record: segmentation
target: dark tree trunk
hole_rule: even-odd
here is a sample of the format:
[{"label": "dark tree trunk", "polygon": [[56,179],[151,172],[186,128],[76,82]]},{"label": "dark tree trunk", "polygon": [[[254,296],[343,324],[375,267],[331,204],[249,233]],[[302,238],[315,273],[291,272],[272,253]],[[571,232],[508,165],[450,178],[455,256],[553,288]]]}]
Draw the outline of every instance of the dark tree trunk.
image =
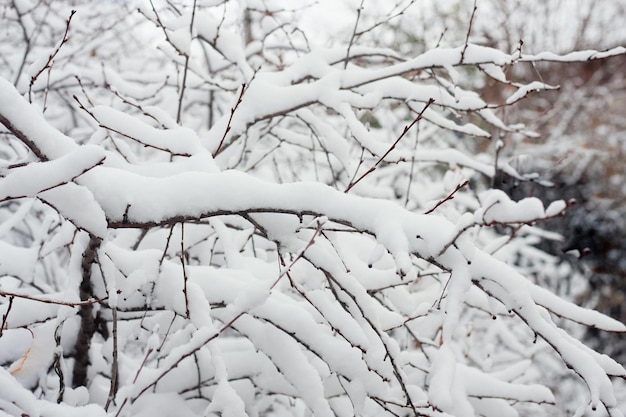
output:
[{"label": "dark tree trunk", "polygon": [[[89,365],[89,352],[91,340],[96,330],[93,310],[94,308],[93,304],[85,304],[80,306],[79,315],[81,319],[81,325],[76,344],[75,361],[73,372],[73,387],[87,386],[87,373]],[[93,288],[91,280],[91,274],[92,266],[96,259],[96,253],[101,243],[101,239],[90,234],[90,240],[83,256],[82,267],[82,280],[80,286],[80,295],[81,301],[86,301],[93,298]]]}]

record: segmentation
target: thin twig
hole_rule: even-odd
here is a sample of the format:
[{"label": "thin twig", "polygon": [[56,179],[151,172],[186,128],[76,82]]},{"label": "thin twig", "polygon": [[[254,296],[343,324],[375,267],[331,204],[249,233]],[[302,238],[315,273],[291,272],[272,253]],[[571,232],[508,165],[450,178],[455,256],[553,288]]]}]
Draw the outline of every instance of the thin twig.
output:
[{"label": "thin twig", "polygon": [[119,369],[118,362],[118,342],[117,319],[117,307],[113,307],[111,311],[112,311],[112,322],[113,344],[113,361],[111,367],[111,376],[110,389],[108,395],[107,401],[105,407],[105,411],[108,411],[109,406],[113,403],[118,389],[118,373]]},{"label": "thin twig", "polygon": [[164,152],[168,153],[172,156],[179,156],[188,157],[192,155],[185,153],[179,153],[165,147],[161,147],[153,144],[147,143],[143,141],[139,138],[133,136],[120,130],[106,125],[101,122],[100,121],[93,112],[87,109],[78,98],[76,95],[73,95],[73,99],[77,102],[81,110],[85,111],[92,119],[98,123],[98,126],[112,132],[138,143],[145,147],[155,149]]},{"label": "thin twig", "polygon": [[289,273],[290,270],[295,264],[313,244],[316,238],[322,229],[324,222],[318,220],[317,226],[312,236],[305,247],[301,250],[287,267],[285,267],[274,282],[270,287],[271,290],[275,287],[282,277]]},{"label": "thin twig", "polygon": [[213,158],[219,153],[222,147],[227,135],[231,128],[231,123],[235,112],[238,107],[242,101],[243,96],[246,88],[246,84],[242,82],[242,88],[239,96],[235,105],[231,109],[231,111],[227,126],[218,146],[213,154]]},{"label": "thin twig", "polygon": [[[189,62],[190,58],[188,50],[184,55],[185,57],[185,61],[183,71],[183,76],[182,83],[179,96],[177,114],[176,121],[179,125],[181,121],[182,110],[183,104],[183,100],[186,87],[187,77],[189,69]],[[195,17],[196,10],[197,0],[194,0],[192,9],[190,25],[190,38],[194,37],[193,36],[193,28]]]},{"label": "thin twig", "polygon": [[[90,305],[98,303],[105,301],[109,297],[105,297],[100,299],[91,299],[83,301],[77,302],[70,302],[57,300],[45,299],[35,297],[24,294],[15,293],[13,292],[0,290],[0,296],[10,297],[9,305],[11,305],[13,298],[19,298],[48,304],[52,304],[68,306],[73,307],[79,306]],[[3,326],[6,322],[3,316]],[[5,316],[9,314],[7,309],[7,313]]]},{"label": "thin twig", "polygon": [[28,56],[31,51],[31,47],[33,40],[29,34],[23,17],[25,14],[20,13],[20,9],[16,3],[16,0],[12,0],[12,9],[15,11],[20,28],[21,27],[23,39],[26,45],[25,46],[21,61],[18,69],[16,72],[16,76],[13,84],[17,86],[20,78],[23,72]]},{"label": "thin twig", "polygon": [[361,2],[357,10],[357,15],[355,21],[354,27],[352,33],[348,46],[346,53],[346,56],[344,62],[344,69],[346,69],[350,58],[350,52],[354,42],[357,36],[357,29],[364,4],[364,0],[361,0]]},{"label": "thin twig", "polygon": [[29,93],[28,91],[29,100],[32,104],[32,88],[35,82],[40,75],[47,69],[52,69],[52,62],[56,56],[59,52],[61,48],[68,40],[68,36],[70,25],[72,18],[76,12],[76,10],[71,10],[70,15],[66,22],[66,27],[61,41],[52,53],[50,54],[46,63],[36,74],[32,76],[29,85]]},{"label": "thin twig", "polygon": [[188,320],[190,317],[188,290],[187,286],[188,284],[188,278],[185,265],[185,257],[184,236],[184,221],[181,225],[181,248],[180,259],[182,267],[183,275],[183,290],[185,301],[185,315]]},{"label": "thin twig", "polygon": [[[357,36],[360,36],[368,32],[372,31],[378,27],[383,25],[398,17],[403,15],[410,7],[412,7],[416,0],[412,0],[401,8],[400,7],[400,3],[396,4],[394,7],[384,14],[384,18],[375,23],[366,29],[357,32]],[[397,9],[398,11],[393,12]]]},{"label": "thin twig", "polygon": [[455,189],[447,196],[443,199],[437,202],[437,204],[433,207],[425,212],[424,214],[430,214],[433,212],[440,206],[446,202],[450,200],[454,199],[454,195],[462,188],[469,184],[469,180],[466,180],[461,183],[457,185]]},{"label": "thin twig", "polygon": [[412,152],[410,169],[409,170],[409,175],[406,193],[404,204],[405,207],[408,207],[410,196],[411,188],[413,181],[415,171],[416,163],[416,157],[417,149],[419,144],[420,130],[419,124],[416,128],[416,134],[415,143]]},{"label": "thin twig", "polygon": [[464,63],[465,54],[468,47],[469,39],[473,22],[477,9],[477,5],[476,0],[474,0],[474,3],[472,12],[469,23],[465,41],[464,47],[461,53],[461,56],[460,63]]},{"label": "thin twig", "polygon": [[151,383],[147,385],[136,395],[130,401],[134,402],[148,390],[154,386],[164,377],[179,366],[180,362],[192,355],[222,334],[226,330],[233,326],[236,321],[243,316],[247,312],[240,312],[228,322],[200,343],[190,351],[181,355],[179,359],[168,368],[163,370],[159,376],[154,379]]},{"label": "thin twig", "polygon": [[[135,374],[134,378],[132,382],[134,384],[135,384],[141,372],[145,366],[150,355],[153,351],[153,349],[149,348],[146,353],[140,366]],[[128,397],[124,399],[124,400],[118,409],[116,415],[115,413],[115,417],[119,417],[123,409],[127,403],[129,398]]]},{"label": "thin twig", "polygon": [[427,109],[435,100],[432,98],[430,98],[424,107],[413,121],[409,125],[405,126],[403,131],[392,145],[378,160],[370,169],[363,174],[356,180],[351,182],[348,187],[343,191],[346,193],[348,192],[364,178],[375,170],[389,154],[394,150],[396,146],[400,141],[414,125],[422,119],[424,114]]},{"label": "thin twig", "polygon": [[3,316],[2,320],[2,324],[0,326],[0,337],[2,337],[3,333],[4,330],[7,325],[7,319],[13,305],[13,303],[15,296],[9,296],[9,301],[6,312]]}]

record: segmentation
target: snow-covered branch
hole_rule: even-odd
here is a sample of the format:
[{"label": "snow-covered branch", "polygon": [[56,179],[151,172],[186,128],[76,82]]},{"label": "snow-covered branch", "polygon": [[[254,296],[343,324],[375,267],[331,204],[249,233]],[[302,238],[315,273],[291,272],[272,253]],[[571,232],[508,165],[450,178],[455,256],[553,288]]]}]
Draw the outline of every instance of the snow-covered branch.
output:
[{"label": "snow-covered branch", "polygon": [[[503,416],[527,411],[548,416],[560,400],[538,370],[546,366],[586,394],[580,409],[601,407],[611,416],[621,416],[613,379],[626,377],[621,364],[586,347],[570,333],[572,323],[624,334],[625,325],[559,296],[537,279],[538,273],[561,274],[555,259],[533,247],[539,225],[568,209],[563,200],[548,204],[532,197],[516,201],[493,185],[501,142],[491,145],[488,139],[496,134],[532,135],[516,119],[499,111],[536,92],[554,88],[539,80],[519,83],[507,69],[521,62],[586,61],[626,53],[623,49],[578,52],[566,55],[507,53],[471,42],[471,25],[460,47],[429,49],[410,58],[384,45],[360,45],[418,3],[397,3],[391,15],[372,21],[360,8],[349,41],[328,48],[317,45],[292,22],[297,13],[272,2],[251,3],[241,10],[232,1],[183,5],[147,3],[109,28],[94,10],[77,8],[68,37],[68,21],[48,22],[41,5],[15,1],[8,9],[28,35],[28,19],[39,19],[64,41],[53,54],[26,41],[24,58],[37,50],[56,62],[43,89],[11,84],[0,71],[0,124],[4,126],[0,148],[0,356],[2,360],[0,408],[15,415],[152,415],[305,416]],[[478,90],[484,76],[513,90],[505,101],[490,100]],[[62,2],[45,6],[61,17]],[[90,37],[92,33],[109,36],[107,43]],[[246,26],[243,35],[236,25],[242,15]],[[138,46],[129,55],[127,42]],[[32,104],[23,97],[30,90]]]}]

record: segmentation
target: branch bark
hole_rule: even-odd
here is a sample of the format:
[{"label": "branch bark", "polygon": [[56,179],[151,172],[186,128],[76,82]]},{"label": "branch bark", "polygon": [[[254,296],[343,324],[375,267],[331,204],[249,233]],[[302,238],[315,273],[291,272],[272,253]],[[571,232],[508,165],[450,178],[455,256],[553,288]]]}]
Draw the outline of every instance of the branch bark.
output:
[{"label": "branch bark", "polygon": [[[90,361],[89,358],[89,352],[92,338],[96,331],[96,327],[94,317],[94,308],[92,303],[82,304],[79,310],[79,315],[81,319],[81,325],[76,343],[75,360],[72,383],[73,388],[87,385],[87,374]],[[80,286],[80,296],[81,300],[86,301],[91,299],[93,295],[93,287],[91,279],[92,264],[96,262],[97,252],[101,244],[101,239],[91,234],[90,239],[87,247],[84,252],[81,266],[82,272],[82,280]]]}]

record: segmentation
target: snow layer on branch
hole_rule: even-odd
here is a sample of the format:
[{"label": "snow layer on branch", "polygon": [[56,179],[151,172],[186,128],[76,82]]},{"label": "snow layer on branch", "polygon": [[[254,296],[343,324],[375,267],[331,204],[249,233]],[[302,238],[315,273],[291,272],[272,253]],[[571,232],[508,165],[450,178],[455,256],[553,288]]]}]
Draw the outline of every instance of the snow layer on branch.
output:
[{"label": "snow layer on branch", "polygon": [[525,55],[519,60],[524,61],[545,61],[568,62],[579,62],[605,58],[626,53],[626,48],[622,46],[619,46],[605,51],[588,50],[584,51],[577,51],[562,55],[557,54],[550,52],[544,52],[532,55]]},{"label": "snow layer on branch", "polygon": [[511,95],[506,99],[506,104],[511,104],[516,102],[528,95],[531,92],[536,91],[547,90],[551,90],[558,89],[558,86],[551,86],[542,82],[535,81],[525,85],[519,86],[517,91]]},{"label": "snow layer on branch", "polygon": [[614,332],[626,332],[626,325],[597,311],[583,308],[565,300],[549,291],[537,285],[530,285],[531,296],[537,304],[543,306],[550,311],[560,317],[564,317],[576,322],[592,327]]},{"label": "snow layer on branch", "polygon": [[[600,402],[617,414],[615,397],[611,382],[604,369],[605,363],[599,362],[595,355],[580,346],[578,342],[561,330],[551,321],[546,319],[532,298],[530,286],[526,279],[513,269],[505,264],[477,250],[471,267],[474,283],[504,304],[506,308],[522,319],[527,325],[550,345],[572,369],[580,375],[588,386],[592,406],[598,406]],[[560,310],[566,313],[564,317],[570,314],[576,317],[580,312],[572,306]],[[626,371],[621,368],[618,373],[623,375]]]},{"label": "snow layer on branch", "polygon": [[[375,108],[384,97],[424,103],[433,98],[437,105],[460,110],[484,110],[488,105],[475,93],[456,87],[453,94],[438,86],[412,82],[403,77],[406,73],[426,68],[437,67],[449,67],[460,64],[461,48],[431,50],[413,59],[379,68],[366,68],[351,66],[344,70],[333,64],[344,58],[338,51],[314,51],[299,58],[290,66],[280,71],[258,72],[244,93],[245,98],[234,114],[229,134],[236,135],[242,132],[249,124],[278,115],[295,111],[315,103],[322,103],[343,115],[349,123],[346,107]],[[467,48],[464,63],[477,61],[501,65],[514,59],[495,49],[471,45]],[[218,144],[225,130],[230,115],[226,114],[208,132],[209,144]],[[489,136],[485,131],[472,124],[454,126],[454,130],[476,136]],[[351,123],[350,128],[361,143],[370,148],[360,123]],[[442,117],[438,117],[431,109],[427,118],[440,125],[449,127]],[[489,122],[509,130],[493,113],[489,113]]]},{"label": "snow layer on branch", "polygon": [[478,224],[511,223],[530,223],[550,216],[554,216],[560,214],[564,210],[566,205],[563,201],[554,202],[548,208],[547,213],[542,203],[538,198],[532,197],[525,198],[517,202],[511,200],[507,194],[501,190],[494,189],[483,192],[479,197],[482,207],[474,213],[474,221]]},{"label": "snow layer on branch", "polygon": [[38,108],[24,100],[12,84],[4,78],[0,77],[0,117],[0,122],[4,123],[5,119],[12,129],[15,129],[25,136],[26,142],[32,148],[36,148],[46,159],[55,159],[64,155],[75,149],[78,145],[70,138],[60,132],[48,124]]},{"label": "snow layer on branch", "polygon": [[147,146],[168,152],[174,155],[192,155],[202,152],[207,152],[201,145],[196,134],[192,129],[180,127],[171,129],[163,130],[157,129],[139,120],[135,117],[109,107],[101,106],[96,106],[90,110],[98,121],[102,126]]},{"label": "snow layer on branch", "polygon": [[28,283],[32,282],[34,273],[35,266],[37,263],[39,248],[35,246],[28,248],[21,247],[12,245],[4,241],[0,241],[0,274],[18,277],[21,281]]},{"label": "snow layer on branch", "polygon": [[544,403],[554,403],[554,397],[548,388],[538,385],[529,385],[510,383],[499,378],[494,374],[488,374],[467,366],[458,363],[455,356],[450,347],[445,344],[438,349],[429,371],[429,387],[428,392],[430,401],[440,409],[453,415],[468,416],[476,415],[475,406],[479,404],[473,399],[492,398],[499,398],[507,401],[498,404],[497,410],[498,416],[503,414],[514,416],[518,415],[509,402],[514,401]]},{"label": "snow layer on branch", "polygon": [[247,61],[243,46],[244,44],[243,39],[235,33],[223,27],[211,14],[203,12],[197,12],[196,21],[202,23],[194,27],[198,36],[207,40],[224,58],[237,66],[247,80],[253,76],[254,72]]},{"label": "snow layer on branch", "polygon": [[107,232],[107,223],[105,214],[94,198],[93,194],[85,187],[70,182],[43,192],[38,195],[40,198],[54,208],[59,214],[79,228],[89,232],[94,235],[103,238]]},{"label": "snow layer on branch", "polygon": [[55,160],[30,164],[10,170],[7,175],[0,179],[0,200],[5,200],[22,197],[31,197],[41,192],[71,181],[103,161],[105,157],[103,148],[94,146],[82,146]]},{"label": "snow layer on branch", "polygon": [[[120,189],[126,189],[133,199],[113,206],[107,192],[99,190],[93,177],[88,181],[111,219],[123,227],[125,219],[128,223],[162,222],[182,216],[196,217],[239,212],[296,213],[324,214],[331,220],[373,233],[397,260],[412,250],[417,250],[423,256],[436,256],[452,233],[453,225],[438,217],[414,215],[389,202],[346,195],[326,186],[305,183],[280,185],[263,183],[242,173],[228,172],[217,174],[191,174],[156,180],[127,175],[112,176],[109,169],[95,168],[104,171],[98,176],[115,189],[117,181],[123,181],[125,188],[118,184]],[[475,249],[472,253],[470,270],[472,278],[482,288],[504,303],[505,307],[515,312],[560,353],[565,361],[574,367],[588,383],[595,402],[600,399],[610,406],[615,404],[609,389],[610,383],[604,371],[590,355],[574,345],[557,330],[555,325],[544,320],[532,298],[526,280],[509,267]],[[545,215],[540,201],[517,205],[508,199],[503,201],[513,209],[512,217],[505,211],[489,221],[529,221]],[[445,255],[438,260],[445,267],[458,271],[457,257]],[[490,203],[503,202],[498,192],[490,194]],[[409,239],[417,234],[421,239]],[[131,207],[124,215],[127,204]],[[421,241],[429,242],[425,246]]]},{"label": "snow layer on branch", "polygon": [[269,323],[254,323],[246,317],[242,317],[238,322],[236,328],[245,335],[262,351],[266,354],[289,382],[297,391],[299,395],[311,410],[315,416],[326,417],[332,417],[333,413],[324,394],[323,384],[319,373],[311,364],[302,350],[292,343],[288,335]]}]

